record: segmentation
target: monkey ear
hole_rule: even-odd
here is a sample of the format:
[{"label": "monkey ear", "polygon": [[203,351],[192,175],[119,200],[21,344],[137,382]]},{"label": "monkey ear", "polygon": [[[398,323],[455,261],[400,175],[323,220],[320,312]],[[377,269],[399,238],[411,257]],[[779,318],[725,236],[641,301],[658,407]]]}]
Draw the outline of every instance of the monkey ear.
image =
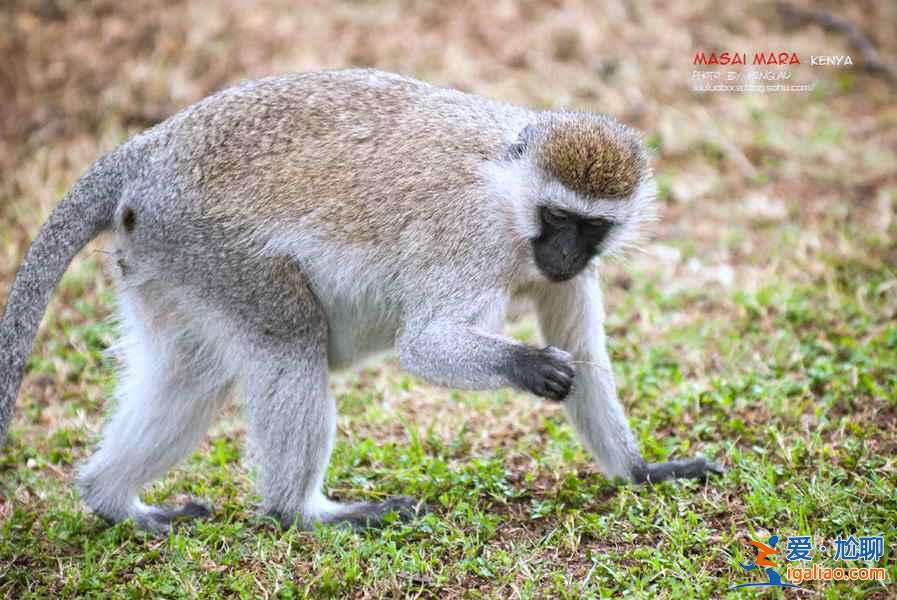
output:
[{"label": "monkey ear", "polygon": [[513,160],[521,158],[524,154],[529,146],[532,139],[534,137],[535,129],[533,125],[527,125],[520,133],[517,140],[508,147],[506,155],[508,160]]}]

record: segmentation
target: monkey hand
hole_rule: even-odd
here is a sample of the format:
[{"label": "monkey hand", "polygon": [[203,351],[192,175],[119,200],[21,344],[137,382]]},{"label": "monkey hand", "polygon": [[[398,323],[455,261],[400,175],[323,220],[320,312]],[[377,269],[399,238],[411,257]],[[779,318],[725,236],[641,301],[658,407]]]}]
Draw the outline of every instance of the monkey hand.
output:
[{"label": "monkey hand", "polygon": [[553,346],[548,346],[542,349],[524,347],[513,356],[510,372],[511,380],[515,386],[538,396],[561,402],[570,392],[575,374],[570,354]]}]

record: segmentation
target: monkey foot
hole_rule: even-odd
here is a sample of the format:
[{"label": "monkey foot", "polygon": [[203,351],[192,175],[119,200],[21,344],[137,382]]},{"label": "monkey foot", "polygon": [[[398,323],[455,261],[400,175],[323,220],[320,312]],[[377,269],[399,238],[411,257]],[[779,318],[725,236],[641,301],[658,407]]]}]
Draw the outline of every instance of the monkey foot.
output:
[{"label": "monkey foot", "polygon": [[[394,521],[403,522],[408,522],[417,517],[427,514],[429,510],[426,504],[409,497],[401,496],[390,498],[381,502],[361,502],[339,505],[338,509],[312,521],[335,525],[347,525],[356,531],[380,528]],[[278,521],[285,528],[289,528],[295,520],[295,515],[287,515],[273,509],[266,514]],[[389,515],[396,515],[394,519]],[[311,522],[304,525],[310,526]]]},{"label": "monkey foot", "polygon": [[671,479],[697,479],[703,481],[714,475],[722,475],[726,471],[723,467],[703,457],[679,460],[660,463],[646,464],[632,475],[635,483],[656,483]]},{"label": "monkey foot", "polygon": [[381,502],[365,502],[352,504],[345,507],[345,511],[336,516],[333,522],[347,524],[357,531],[368,529],[380,528],[392,521],[387,516],[395,514],[399,522],[408,522],[429,512],[427,505],[410,497],[401,496],[390,498]]},{"label": "monkey foot", "polygon": [[191,500],[179,507],[155,506],[148,506],[146,511],[136,519],[139,528],[147,531],[163,533],[168,532],[177,521],[205,518],[211,516],[211,510],[206,504]]}]

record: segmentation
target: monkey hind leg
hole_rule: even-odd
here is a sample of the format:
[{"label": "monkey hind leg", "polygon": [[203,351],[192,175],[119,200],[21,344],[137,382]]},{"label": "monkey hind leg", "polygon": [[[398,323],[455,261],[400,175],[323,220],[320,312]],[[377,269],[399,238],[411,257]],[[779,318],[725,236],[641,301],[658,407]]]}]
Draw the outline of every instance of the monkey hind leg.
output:
[{"label": "monkey hind leg", "polygon": [[257,488],[262,499],[261,512],[274,518],[285,528],[296,522],[300,528],[311,528],[315,523],[346,524],[356,529],[381,526],[389,521],[388,515],[395,514],[399,520],[409,520],[421,512],[416,502],[409,498],[399,497],[380,502],[339,503],[326,497],[322,490],[336,431],[336,404],[328,386],[327,363],[324,338],[320,338],[315,342],[307,338],[295,344],[294,349],[261,354],[256,362],[249,363],[240,381],[248,420],[251,451],[257,470]]},{"label": "monkey hind leg", "polygon": [[177,508],[146,505],[138,498],[143,486],[163,475],[197,445],[226,398],[230,385],[228,375],[211,347],[183,327],[186,321],[173,310],[163,319],[147,317],[147,303],[138,301],[132,292],[125,292],[121,300],[124,335],[117,349],[124,363],[116,392],[117,405],[112,417],[104,429],[98,450],[80,469],[78,484],[85,502],[99,515],[114,523],[132,517],[143,530],[166,531],[176,519],[206,516],[210,510],[202,504],[193,502]]},{"label": "monkey hind leg", "polygon": [[257,487],[262,500],[261,510],[287,527],[294,523],[306,528],[318,523],[347,523],[354,527],[371,527],[383,524],[390,512],[406,519],[417,514],[416,503],[408,498],[396,498],[381,502],[339,503],[327,498],[322,490],[336,431],[336,402],[329,388],[326,316],[298,267],[285,259],[275,259],[255,271],[264,279],[249,299],[257,309],[243,319],[239,335],[248,351],[241,355],[238,381],[246,410],[251,455],[257,471]]},{"label": "monkey hind leg", "polygon": [[323,492],[323,483],[335,436],[336,424],[335,401],[328,388],[326,373],[326,357],[323,352],[307,354],[281,362],[281,368],[272,368],[278,360],[266,360],[263,369],[254,369],[242,383],[249,420],[252,452],[257,468],[257,486],[262,499],[262,512],[274,518],[286,529],[296,522],[300,528],[309,528],[317,523],[350,525],[353,529],[376,528],[389,522],[389,515],[393,514],[401,521],[407,521],[426,511],[413,498],[397,497],[380,502],[340,503],[327,498]]}]

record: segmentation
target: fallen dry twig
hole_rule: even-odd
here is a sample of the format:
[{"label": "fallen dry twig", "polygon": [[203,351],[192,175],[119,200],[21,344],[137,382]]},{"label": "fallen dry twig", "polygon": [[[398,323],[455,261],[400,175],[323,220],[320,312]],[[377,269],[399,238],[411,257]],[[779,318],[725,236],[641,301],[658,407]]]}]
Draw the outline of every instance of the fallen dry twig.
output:
[{"label": "fallen dry twig", "polygon": [[820,10],[812,10],[799,7],[786,2],[778,2],[778,8],[785,18],[794,22],[802,24],[806,23],[815,24],[828,31],[845,35],[850,44],[859,51],[862,57],[861,68],[872,75],[880,76],[893,86],[897,88],[897,73],[889,66],[882,61],[876,48],[866,35],[854,24],[842,18]]}]

